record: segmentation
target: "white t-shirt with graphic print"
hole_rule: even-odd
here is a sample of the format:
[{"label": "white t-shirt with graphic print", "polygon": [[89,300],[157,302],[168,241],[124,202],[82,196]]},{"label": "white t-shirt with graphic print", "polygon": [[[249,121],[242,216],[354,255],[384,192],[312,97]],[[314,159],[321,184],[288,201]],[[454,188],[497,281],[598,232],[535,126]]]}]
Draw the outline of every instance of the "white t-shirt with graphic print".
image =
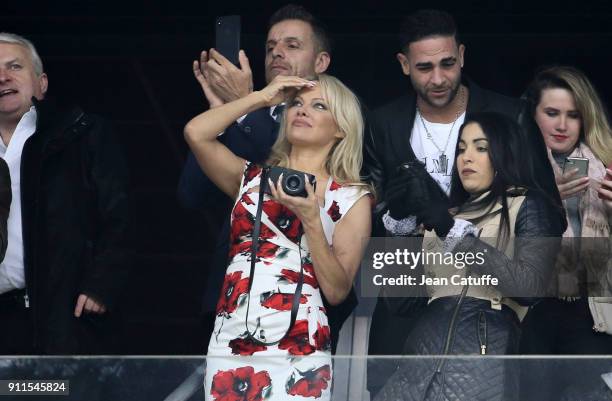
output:
[{"label": "white t-shirt with graphic print", "polygon": [[436,144],[442,149],[446,144],[445,154],[447,158],[446,166],[440,164],[440,158],[441,153],[427,136],[427,133],[423,126],[423,123],[417,111],[412,130],[410,144],[418,160],[424,163],[427,171],[430,175],[440,186],[444,190],[446,194],[450,194],[451,177],[452,169],[455,162],[455,151],[459,133],[459,129],[465,119],[465,112],[459,116],[455,124],[451,123],[445,124],[430,122],[423,118],[428,130],[431,134]]}]

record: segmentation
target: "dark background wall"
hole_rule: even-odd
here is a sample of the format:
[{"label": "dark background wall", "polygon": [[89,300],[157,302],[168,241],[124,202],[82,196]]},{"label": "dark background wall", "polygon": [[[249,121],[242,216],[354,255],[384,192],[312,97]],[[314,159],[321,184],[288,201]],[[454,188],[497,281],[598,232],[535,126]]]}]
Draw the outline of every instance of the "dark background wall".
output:
[{"label": "dark background wall", "polygon": [[[113,121],[124,143],[130,161],[133,196],[132,201],[137,257],[125,304],[126,325],[121,352],[132,354],[201,353],[206,346],[199,318],[200,303],[219,222],[226,213],[226,204],[204,215],[180,209],[174,190],[187,149],[182,138],[182,128],[189,119],[207,106],[191,71],[191,63],[201,50],[213,46],[213,22],[216,15],[241,14],[243,18],[243,46],[251,61],[257,88],[263,85],[263,51],[268,17],[285,2],[205,1],[147,2],[72,0],[40,2],[3,2],[0,6],[0,30],[19,33],[31,39],[37,45],[50,80],[50,95],[74,102]],[[538,65],[557,63],[574,65],[584,70],[592,79],[605,100],[611,97],[612,5],[605,1],[448,1],[426,2],[345,2],[319,1],[302,3],[327,23],[335,45],[330,72],[344,81],[374,108],[402,93],[410,83],[401,74],[395,56],[397,49],[395,35],[402,16],[419,8],[432,7],[446,9],[455,15],[467,49],[465,72],[483,86],[513,96],[519,96]]]}]

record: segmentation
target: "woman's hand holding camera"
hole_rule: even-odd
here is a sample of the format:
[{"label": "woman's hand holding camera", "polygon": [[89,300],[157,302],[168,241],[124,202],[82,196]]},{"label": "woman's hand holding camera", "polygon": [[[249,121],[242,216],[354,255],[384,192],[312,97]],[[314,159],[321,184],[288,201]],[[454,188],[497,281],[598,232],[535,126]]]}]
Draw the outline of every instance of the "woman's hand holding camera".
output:
[{"label": "woman's hand holding camera", "polygon": [[320,223],[320,212],[319,201],[313,187],[310,183],[307,176],[305,176],[305,186],[307,194],[307,197],[295,196],[288,195],[283,189],[281,184],[282,182],[283,176],[281,173],[276,184],[272,180],[268,179],[268,183],[273,199],[290,209],[300,220],[305,230],[314,224]]},{"label": "woman's hand holding camera", "polygon": [[295,76],[285,76],[279,75],[263,89],[256,93],[261,97],[263,103],[262,107],[270,107],[284,102],[291,92],[298,90],[305,87],[313,87],[316,85],[316,81],[311,81]]}]

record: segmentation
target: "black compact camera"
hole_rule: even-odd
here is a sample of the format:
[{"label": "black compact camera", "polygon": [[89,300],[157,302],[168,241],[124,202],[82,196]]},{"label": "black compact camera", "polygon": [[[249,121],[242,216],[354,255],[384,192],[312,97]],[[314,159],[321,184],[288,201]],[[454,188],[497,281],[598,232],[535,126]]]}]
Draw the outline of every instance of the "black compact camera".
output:
[{"label": "black compact camera", "polygon": [[[312,186],[316,189],[316,176],[299,171],[276,166],[270,168],[268,174],[268,178],[276,185],[281,174],[283,175],[281,185],[284,192],[291,196],[308,197],[305,185],[305,174],[308,178],[308,180]],[[271,195],[271,191],[269,185],[265,185],[265,192]]]}]

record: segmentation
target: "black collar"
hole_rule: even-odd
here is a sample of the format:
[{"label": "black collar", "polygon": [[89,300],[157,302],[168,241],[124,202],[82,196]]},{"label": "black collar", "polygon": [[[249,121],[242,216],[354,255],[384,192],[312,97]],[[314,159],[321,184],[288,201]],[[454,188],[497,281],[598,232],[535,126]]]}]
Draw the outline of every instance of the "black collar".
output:
[{"label": "black collar", "polygon": [[[410,144],[410,139],[416,116],[416,105],[417,95],[415,90],[411,88],[410,92],[406,95],[394,102],[391,111],[393,121],[388,121],[391,126],[391,131],[395,132],[390,139],[394,148],[408,153],[401,156],[402,160],[412,160],[416,158]],[[469,96],[466,111],[466,115],[488,109],[490,106],[492,92],[485,90],[464,74],[461,83],[467,87],[469,91]]]},{"label": "black collar", "polygon": [[43,147],[46,151],[52,153],[82,134],[88,127],[91,123],[83,111],[77,106],[66,108],[59,107],[56,101],[49,99],[39,100],[32,97],[32,102],[36,109],[37,115],[36,130],[33,136],[42,141]]}]

